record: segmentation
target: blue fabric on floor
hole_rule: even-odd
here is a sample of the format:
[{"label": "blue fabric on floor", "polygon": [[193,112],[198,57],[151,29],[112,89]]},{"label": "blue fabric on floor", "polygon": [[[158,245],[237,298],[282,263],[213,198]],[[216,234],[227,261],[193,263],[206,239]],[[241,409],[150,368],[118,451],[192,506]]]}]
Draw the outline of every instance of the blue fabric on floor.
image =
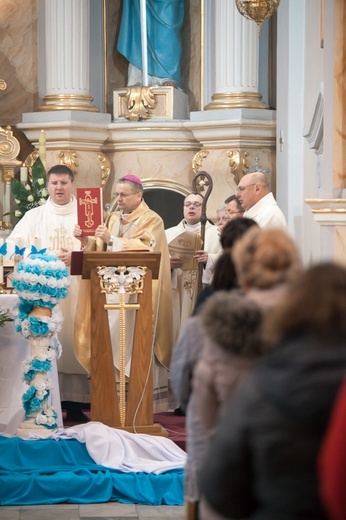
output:
[{"label": "blue fabric on floor", "polygon": [[95,464],[87,452],[85,445],[75,440],[62,440],[58,441],[49,439],[31,441],[0,436],[0,505],[22,505],[68,503],[97,503],[113,501],[125,503],[135,503],[147,505],[183,505],[183,470],[172,470],[159,475],[144,473],[126,473]]}]

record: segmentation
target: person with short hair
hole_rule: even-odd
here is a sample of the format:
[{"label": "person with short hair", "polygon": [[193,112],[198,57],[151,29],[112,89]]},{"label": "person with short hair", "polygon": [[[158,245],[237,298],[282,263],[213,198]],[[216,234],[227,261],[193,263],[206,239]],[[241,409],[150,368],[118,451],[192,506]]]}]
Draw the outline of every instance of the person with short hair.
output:
[{"label": "person with short hair", "polygon": [[[82,243],[86,250],[106,250],[111,251],[144,250],[157,252],[161,254],[158,280],[152,280],[153,330],[153,341],[155,358],[154,373],[154,412],[167,411],[168,407],[168,371],[170,364],[172,348],[172,308],[170,267],[169,254],[162,217],[148,207],[143,198],[143,187],[142,182],[138,176],[129,173],[121,177],[116,184],[117,209],[108,216],[104,224],[98,226],[93,237],[83,236],[79,225],[75,225],[74,234]],[[89,367],[90,363],[90,316],[85,310],[86,303],[90,297],[89,284],[84,282],[79,298],[79,307],[77,328],[80,332],[80,341],[77,340],[77,347]],[[115,367],[119,369],[119,322],[118,313],[109,312],[109,321]],[[127,333],[126,363],[125,374],[129,376],[131,363],[133,335],[135,316],[133,312],[129,311],[126,316],[127,330],[132,332]],[[112,296],[109,301],[118,296]]]},{"label": "person with short hair", "polygon": [[234,194],[233,194],[225,200],[225,204],[228,212],[229,220],[231,220],[244,216],[244,210],[242,207],[238,197]]},{"label": "person with short hair", "polygon": [[227,208],[225,204],[222,204],[216,211],[216,221],[215,223],[218,229],[219,236],[220,235],[221,235],[222,230],[226,224],[229,220],[229,216]]},{"label": "person with short hair", "polygon": [[270,189],[268,177],[263,172],[252,172],[244,175],[240,181],[236,189],[236,194],[244,212],[243,216],[255,220],[261,228],[267,229],[276,228],[287,230],[287,223],[284,215],[277,203]]},{"label": "person with short hair", "polygon": [[[173,310],[173,318],[174,342],[178,337],[181,329],[186,320],[191,316],[197,296],[198,288],[198,276],[197,269],[182,270],[182,260],[178,255],[170,258],[172,274],[171,277],[172,284]],[[200,235],[201,231],[201,218],[203,197],[197,193],[191,193],[185,197],[184,202],[183,211],[184,217],[178,225],[165,230],[168,244],[187,231]],[[203,263],[203,268],[202,283],[205,285],[210,283],[212,273],[209,257],[221,251],[220,241],[217,227],[207,220],[205,227],[205,242],[200,249],[196,250],[194,257],[198,263]]]}]

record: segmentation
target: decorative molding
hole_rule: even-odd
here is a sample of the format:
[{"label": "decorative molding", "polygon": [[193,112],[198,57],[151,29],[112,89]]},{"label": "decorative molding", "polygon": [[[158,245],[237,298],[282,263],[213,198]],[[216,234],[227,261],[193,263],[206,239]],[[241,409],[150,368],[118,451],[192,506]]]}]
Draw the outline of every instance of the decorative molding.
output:
[{"label": "decorative molding", "polygon": [[231,169],[231,173],[233,174],[235,183],[238,184],[241,179],[244,175],[244,169],[248,167],[246,161],[249,154],[247,151],[231,149],[227,151],[227,155],[229,158],[229,165]]},{"label": "decorative molding", "polygon": [[107,183],[110,173],[111,168],[111,164],[109,159],[106,155],[101,152],[97,154],[97,158],[99,162],[101,170],[101,187],[104,188],[104,187]]},{"label": "decorative molding", "polygon": [[307,139],[309,148],[314,149],[316,154],[319,155],[323,154],[323,126],[324,110],[323,87],[323,83],[321,83],[320,88],[314,110],[312,118],[309,129],[304,129],[303,136]]},{"label": "decorative molding", "polygon": [[314,217],[315,221],[321,225],[331,226],[342,225],[342,226],[346,225],[346,199],[305,199],[304,201],[310,208]]},{"label": "decorative molding", "polygon": [[58,153],[59,159],[59,164],[63,164],[67,166],[73,171],[74,175],[76,175],[78,171],[79,162],[78,160],[78,156],[77,152],[67,151],[62,151]]},{"label": "decorative molding", "polygon": [[200,150],[200,151],[196,153],[192,161],[192,169],[195,174],[196,174],[200,171],[202,167],[202,163],[204,159],[208,156],[209,152],[210,151],[204,150]]},{"label": "decorative molding", "polygon": [[147,189],[161,189],[173,191],[182,194],[184,197],[191,193],[191,186],[185,185],[179,182],[177,182],[172,179],[149,178],[142,181],[144,191]]},{"label": "decorative molding", "polygon": [[113,93],[114,121],[126,119],[134,122],[144,120],[167,120],[185,120],[189,118],[188,101],[187,94],[172,86],[156,86],[148,87],[135,86],[127,88],[117,89]]},{"label": "decorative molding", "polygon": [[18,155],[20,150],[20,146],[18,140],[14,137],[10,126],[7,126],[5,129],[0,126],[0,165],[5,164],[9,164],[13,163]]},{"label": "decorative molding", "polygon": [[261,101],[262,95],[258,93],[250,92],[225,92],[221,93],[217,93],[212,95],[212,100],[209,104],[205,106],[205,110],[212,110],[240,108],[257,109],[268,109],[269,105]]},{"label": "decorative molding", "polygon": [[147,119],[150,113],[149,110],[153,110],[156,106],[157,103],[152,89],[151,87],[146,87],[136,86],[128,89],[125,95],[127,111],[123,116],[131,121],[139,121],[143,119]]}]

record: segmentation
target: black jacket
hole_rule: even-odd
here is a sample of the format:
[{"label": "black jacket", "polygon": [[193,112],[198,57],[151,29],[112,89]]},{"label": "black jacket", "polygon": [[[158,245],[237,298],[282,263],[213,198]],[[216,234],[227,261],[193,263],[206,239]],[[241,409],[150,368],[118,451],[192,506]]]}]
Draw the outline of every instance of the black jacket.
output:
[{"label": "black jacket", "polygon": [[227,404],[224,416],[210,444],[210,449],[199,477],[199,484],[202,492],[213,507],[222,514],[234,519],[247,518],[259,520],[326,520],[318,494],[316,463],[318,452],[336,394],[346,369],[346,338],[337,342],[324,344],[319,339],[305,338],[287,341],[274,349],[257,367],[252,376],[242,384]]}]

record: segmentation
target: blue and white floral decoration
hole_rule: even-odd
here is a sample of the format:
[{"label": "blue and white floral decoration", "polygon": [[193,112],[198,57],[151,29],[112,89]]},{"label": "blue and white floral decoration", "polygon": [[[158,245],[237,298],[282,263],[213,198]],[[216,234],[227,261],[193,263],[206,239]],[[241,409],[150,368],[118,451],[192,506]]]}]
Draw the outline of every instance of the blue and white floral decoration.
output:
[{"label": "blue and white floral decoration", "polygon": [[23,394],[22,399],[25,415],[25,419],[28,423],[34,419],[35,424],[50,429],[57,428],[57,414],[53,407],[48,405],[48,401],[52,387],[51,379],[46,375],[50,372],[53,361],[61,355],[60,342],[50,340],[61,328],[63,317],[57,306],[68,294],[69,283],[69,273],[63,262],[53,255],[45,254],[32,254],[17,264],[12,282],[19,299],[17,307],[14,311],[14,320],[16,331],[22,334],[29,342],[33,356],[23,362],[23,379],[29,386],[28,390]]}]

